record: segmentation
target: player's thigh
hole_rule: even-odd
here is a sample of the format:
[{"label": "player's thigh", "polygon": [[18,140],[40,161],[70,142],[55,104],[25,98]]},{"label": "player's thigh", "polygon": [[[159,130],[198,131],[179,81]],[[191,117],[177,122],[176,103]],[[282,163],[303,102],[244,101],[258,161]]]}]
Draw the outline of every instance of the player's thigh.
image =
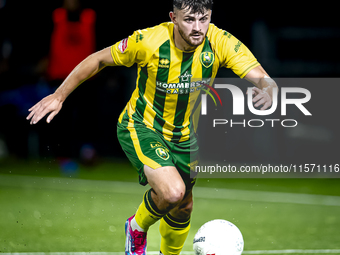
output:
[{"label": "player's thigh", "polygon": [[199,150],[196,139],[191,139],[184,142],[178,143],[173,145],[171,151],[174,163],[186,186],[186,190],[188,191],[192,189],[195,183],[196,179],[196,174],[194,171],[195,167],[198,163],[198,150]]}]

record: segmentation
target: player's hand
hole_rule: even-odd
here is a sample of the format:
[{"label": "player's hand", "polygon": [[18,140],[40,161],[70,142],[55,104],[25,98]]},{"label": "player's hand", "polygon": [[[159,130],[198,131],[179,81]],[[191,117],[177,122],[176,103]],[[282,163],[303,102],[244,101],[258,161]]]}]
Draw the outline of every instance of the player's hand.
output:
[{"label": "player's hand", "polygon": [[26,120],[30,120],[30,125],[35,124],[43,118],[46,114],[50,113],[50,114],[47,119],[47,123],[51,123],[50,122],[60,110],[62,107],[63,100],[61,100],[61,96],[59,94],[55,93],[44,98],[28,110],[31,113],[27,116]]},{"label": "player's hand", "polygon": [[252,90],[252,93],[253,97],[252,102],[256,104],[253,105],[256,107],[258,107],[262,105],[262,108],[259,110],[265,110],[271,106],[272,104],[272,100],[270,96],[267,92],[260,89],[256,87],[255,86]]}]

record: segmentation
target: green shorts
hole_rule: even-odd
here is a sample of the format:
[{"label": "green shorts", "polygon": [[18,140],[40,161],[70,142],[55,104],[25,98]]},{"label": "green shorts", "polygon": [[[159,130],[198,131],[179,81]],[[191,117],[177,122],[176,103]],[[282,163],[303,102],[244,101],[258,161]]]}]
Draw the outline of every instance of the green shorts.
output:
[{"label": "green shorts", "polygon": [[191,189],[195,183],[196,178],[190,178],[190,173],[194,174],[193,169],[198,163],[198,146],[196,138],[187,140],[183,142],[177,143],[170,142],[164,139],[164,137],[156,132],[148,128],[144,125],[135,123],[133,127],[126,127],[118,122],[117,129],[117,136],[123,150],[135,168],[136,168],[139,175],[139,183],[143,185],[148,184],[147,179],[144,173],[144,164],[154,169],[161,167],[170,166],[176,167],[184,182],[187,190]]}]

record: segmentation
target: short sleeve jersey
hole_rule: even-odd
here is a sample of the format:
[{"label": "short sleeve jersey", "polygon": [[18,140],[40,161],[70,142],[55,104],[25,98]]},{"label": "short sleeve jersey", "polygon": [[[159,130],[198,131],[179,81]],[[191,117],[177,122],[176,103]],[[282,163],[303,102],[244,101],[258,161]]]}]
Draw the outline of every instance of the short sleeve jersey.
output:
[{"label": "short sleeve jersey", "polygon": [[200,99],[200,94],[204,86],[202,80],[208,82],[215,77],[219,68],[224,67],[229,68],[235,73],[242,78],[253,68],[260,65],[249,49],[231,34],[210,24],[206,37],[201,45],[191,52],[182,51],[175,46],[173,36],[174,24],[169,22],[150,28],[136,31],[129,37],[111,46],[111,53],[115,64],[129,67],[136,63],[138,68],[136,87],[129,101],[119,118],[119,122],[130,128],[139,123],[159,133],[168,141],[177,142],[188,140],[193,129],[191,114]]}]

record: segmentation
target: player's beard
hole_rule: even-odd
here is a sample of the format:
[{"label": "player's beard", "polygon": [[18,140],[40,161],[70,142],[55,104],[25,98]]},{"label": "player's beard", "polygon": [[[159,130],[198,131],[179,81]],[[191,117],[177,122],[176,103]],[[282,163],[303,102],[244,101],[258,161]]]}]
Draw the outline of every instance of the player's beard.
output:
[{"label": "player's beard", "polygon": [[[203,40],[204,40],[205,36],[203,33],[199,32],[193,32],[188,35],[185,34],[182,29],[178,26],[178,29],[179,33],[184,41],[191,47],[195,48],[201,44],[202,44]],[[201,35],[201,39],[199,40],[191,40],[190,36],[192,36],[193,35]]]}]

